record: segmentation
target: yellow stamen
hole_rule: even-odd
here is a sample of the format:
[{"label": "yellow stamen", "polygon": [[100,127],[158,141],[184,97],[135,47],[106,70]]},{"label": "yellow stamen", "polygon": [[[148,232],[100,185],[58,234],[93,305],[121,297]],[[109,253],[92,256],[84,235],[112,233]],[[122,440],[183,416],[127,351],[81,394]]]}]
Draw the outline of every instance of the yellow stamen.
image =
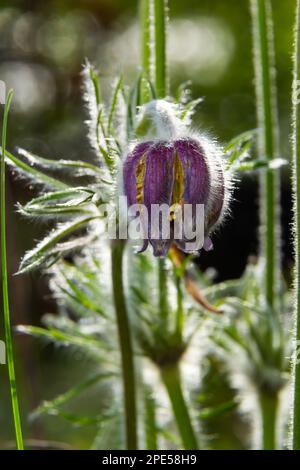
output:
[{"label": "yellow stamen", "polygon": [[137,203],[142,204],[143,204],[144,198],[144,182],[146,170],[146,161],[147,157],[146,152],[139,161],[139,162],[136,169],[136,187],[137,193],[136,200],[137,198]]},{"label": "yellow stamen", "polygon": [[172,198],[172,202],[170,210],[170,220],[176,220],[176,213],[178,209],[181,205],[183,201],[184,185],[184,174],[182,165],[179,156],[177,152],[174,159],[174,182]]}]

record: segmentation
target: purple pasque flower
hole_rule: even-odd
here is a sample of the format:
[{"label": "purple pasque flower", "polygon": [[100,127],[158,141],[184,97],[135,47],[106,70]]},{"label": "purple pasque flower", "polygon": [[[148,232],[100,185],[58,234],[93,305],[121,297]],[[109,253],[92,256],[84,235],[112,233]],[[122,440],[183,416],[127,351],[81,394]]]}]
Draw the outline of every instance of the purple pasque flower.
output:
[{"label": "purple pasque flower", "polygon": [[200,204],[204,205],[204,239],[203,248],[207,250],[211,249],[212,245],[209,234],[222,218],[226,201],[226,186],[222,161],[216,152],[209,154],[212,147],[204,137],[202,143],[200,138],[192,137],[180,137],[170,140],[151,140],[137,144],[129,154],[124,163],[123,171],[124,189],[129,206],[136,204],[142,204],[147,208],[148,224],[144,231],[144,243],[141,251],[145,250],[150,242],[155,256],[166,256],[171,244],[175,243],[182,251],[189,252],[187,248],[187,241],[184,232],[181,239],[174,239],[174,214],[170,214],[170,237],[163,239],[160,225],[158,229],[160,235],[154,238],[152,234],[151,205],[156,204],[166,204],[170,207],[181,207],[185,204],[189,204],[191,208],[192,225],[195,229],[196,205]]}]

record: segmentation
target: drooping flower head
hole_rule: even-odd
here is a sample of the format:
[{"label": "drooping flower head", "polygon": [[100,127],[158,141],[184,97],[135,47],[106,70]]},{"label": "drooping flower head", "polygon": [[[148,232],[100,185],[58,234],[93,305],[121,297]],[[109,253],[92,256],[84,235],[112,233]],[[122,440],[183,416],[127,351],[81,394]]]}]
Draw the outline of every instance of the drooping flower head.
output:
[{"label": "drooping flower head", "polygon": [[[223,163],[219,150],[206,138],[190,132],[173,113],[169,103],[158,101],[146,105],[146,116],[150,129],[145,140],[135,145],[125,160],[123,168],[124,191],[130,206],[134,204],[142,204],[146,207],[148,216],[148,225],[145,229],[143,250],[147,248],[149,241],[152,246],[155,256],[165,256],[173,242],[182,250],[188,252],[187,241],[184,232],[181,239],[174,239],[173,226],[177,207],[182,207],[188,203],[191,207],[192,226],[195,227],[196,205],[204,205],[204,235],[203,246],[207,251],[213,247],[209,237],[210,233],[220,222],[227,206],[229,190],[224,171]],[[151,214],[151,206],[166,204],[171,208],[170,215],[171,230],[169,238],[165,239],[161,236],[153,237]],[[158,134],[157,138],[148,139],[148,135],[154,135]],[[155,133],[155,124],[157,129]]]}]

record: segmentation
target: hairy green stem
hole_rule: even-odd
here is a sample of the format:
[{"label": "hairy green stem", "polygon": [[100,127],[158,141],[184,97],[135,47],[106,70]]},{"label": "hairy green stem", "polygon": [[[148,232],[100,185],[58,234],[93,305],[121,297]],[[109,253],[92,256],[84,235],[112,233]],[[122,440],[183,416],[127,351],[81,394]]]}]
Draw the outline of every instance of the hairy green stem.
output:
[{"label": "hairy green stem", "polygon": [[146,77],[150,80],[151,74],[151,21],[150,17],[151,13],[150,8],[150,0],[140,0],[140,8],[141,30],[141,41],[142,45],[141,50],[141,60],[143,71]]},{"label": "hairy green stem", "polygon": [[164,98],[167,94],[168,90],[167,71],[166,48],[166,38],[167,16],[167,0],[153,0],[154,4],[153,14],[154,28],[154,41],[155,61],[154,63],[155,87],[158,98]]},{"label": "hairy green stem", "polygon": [[300,0],[297,0],[295,33],[294,60],[293,93],[292,95],[293,99],[293,173],[294,217],[294,241],[295,263],[295,278],[294,287],[295,291],[294,312],[295,325],[294,329],[295,343],[295,347],[293,365],[293,398],[292,421],[292,445],[294,450],[300,450],[300,362],[299,358],[300,332],[300,286],[299,282],[300,276],[300,249],[299,240],[300,218],[300,116],[299,112],[300,94],[300,51],[299,40],[300,18]]},{"label": "hairy green stem", "polygon": [[151,37],[151,7],[150,0],[140,0],[140,5],[141,45],[141,60],[142,68],[143,72],[141,77],[140,92],[140,96],[141,104],[146,103],[151,100],[151,95],[150,91],[149,82],[152,74],[151,59],[152,56],[151,51],[151,46],[152,42]]},{"label": "hairy green stem", "polygon": [[2,146],[1,169],[1,262],[3,301],[4,322],[6,345],[8,369],[14,424],[17,448],[19,450],[24,450],[21,424],[19,406],[17,391],[15,372],[13,346],[10,317],[7,266],[7,259],[6,255],[7,251],[6,242],[6,206],[5,183],[5,157],[6,141],[8,114],[12,98],[12,91],[10,90],[8,94],[5,106],[4,113],[2,135]]},{"label": "hairy green stem", "polygon": [[124,397],[125,422],[127,449],[132,450],[137,449],[137,418],[136,397],[135,374],[134,366],[133,349],[129,318],[126,304],[123,281],[123,258],[125,245],[124,241],[118,240],[112,243],[111,253],[112,265],[112,273],[113,293],[119,339],[123,379]]},{"label": "hairy green stem", "polygon": [[[278,156],[278,128],[277,105],[275,92],[274,53],[272,15],[270,0],[250,0],[251,5],[253,29],[253,43],[255,74],[257,110],[257,115],[259,131],[258,142],[259,157],[271,160]],[[264,289],[265,301],[270,307],[274,307],[274,300],[278,285],[278,255],[280,247],[279,219],[278,209],[279,193],[279,177],[271,169],[267,169],[261,176],[260,193],[261,219],[260,248],[262,258],[265,262],[265,271]]]},{"label": "hairy green stem", "polygon": [[259,398],[260,404],[262,424],[262,450],[275,450],[276,448],[277,423],[279,404],[279,398],[277,394],[271,395],[266,394],[262,393]]},{"label": "hairy green stem", "polygon": [[184,448],[188,450],[194,450],[198,449],[198,445],[195,433],[194,432],[187,406],[184,397],[181,384],[179,365],[175,364],[170,366],[161,367],[161,376],[169,397],[175,418],[181,437]]}]

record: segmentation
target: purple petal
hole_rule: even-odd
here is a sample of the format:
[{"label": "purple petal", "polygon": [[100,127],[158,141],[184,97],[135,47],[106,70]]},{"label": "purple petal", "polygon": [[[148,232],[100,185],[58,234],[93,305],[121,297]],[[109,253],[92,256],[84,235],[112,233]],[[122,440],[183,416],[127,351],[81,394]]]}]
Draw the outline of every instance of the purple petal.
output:
[{"label": "purple petal", "polygon": [[187,242],[183,240],[179,240],[175,239],[174,241],[177,247],[183,252],[187,254],[193,253],[196,251],[194,250],[192,251],[188,249]]},{"label": "purple petal", "polygon": [[211,230],[217,222],[220,217],[223,207],[224,202],[225,186],[223,169],[220,162],[216,158],[214,171],[216,174],[215,181],[213,190],[210,197],[209,204],[209,210],[208,210],[206,223],[207,227],[207,231]]},{"label": "purple petal", "polygon": [[210,188],[210,176],[203,150],[198,143],[198,142],[192,139],[180,139],[175,144],[175,148],[180,158],[183,167],[184,175],[184,203],[189,204],[206,204],[208,199]]},{"label": "purple petal", "polygon": [[167,254],[173,241],[174,240],[168,239],[170,240],[156,240],[150,239],[150,244],[151,244],[153,248],[153,252],[154,256],[159,257],[165,257]]},{"label": "purple petal", "polygon": [[137,253],[141,253],[145,251],[147,248],[149,243],[147,239],[144,239],[143,242],[142,246],[137,251]]},{"label": "purple petal", "polygon": [[151,209],[151,204],[170,204],[172,196],[174,177],[173,171],[174,153],[172,146],[161,142],[152,146],[147,155],[146,172],[144,182],[144,203],[148,209]]},{"label": "purple petal", "polygon": [[[166,204],[170,206],[172,198],[174,179],[173,163],[174,161],[174,152],[173,147],[161,142],[153,146],[147,155],[146,172],[144,182],[144,203],[148,211],[149,224],[148,235],[149,240],[153,247],[155,256],[165,256],[170,246],[172,240],[171,229],[170,232],[170,238],[166,239],[162,239],[162,225],[161,220],[158,221],[154,219],[152,221],[151,206],[154,204]],[[151,232],[154,228],[157,235],[154,239],[152,239]],[[152,227],[153,222],[157,224],[157,227]]]},{"label": "purple petal", "polygon": [[196,250],[193,246],[194,245],[195,247],[196,239],[190,240],[184,240],[186,239],[181,240],[175,239],[174,241],[177,247],[183,252],[187,254],[198,252],[200,252],[203,247],[206,251],[208,251],[205,247],[205,240],[203,246],[197,246]]},{"label": "purple petal", "polygon": [[206,237],[204,241],[203,248],[206,251],[211,251],[213,249],[213,245],[212,240],[208,237]]},{"label": "purple petal", "polygon": [[153,142],[144,142],[137,145],[133,150],[127,157],[124,164],[123,170],[124,190],[127,197],[129,206],[138,202],[137,199],[137,191],[136,172],[138,164],[141,160],[146,154],[149,150],[153,144]]},{"label": "purple petal", "polygon": [[[192,224],[193,230],[197,229],[196,224],[196,205],[201,204],[205,205],[204,209],[206,212],[210,189],[210,175],[207,163],[204,155],[204,151],[201,147],[198,142],[192,139],[182,139],[175,142],[175,147],[183,167],[184,177],[184,185],[183,202],[186,204],[192,204]],[[189,241],[192,242],[192,240],[187,240],[185,236],[183,236],[183,242]]]}]

